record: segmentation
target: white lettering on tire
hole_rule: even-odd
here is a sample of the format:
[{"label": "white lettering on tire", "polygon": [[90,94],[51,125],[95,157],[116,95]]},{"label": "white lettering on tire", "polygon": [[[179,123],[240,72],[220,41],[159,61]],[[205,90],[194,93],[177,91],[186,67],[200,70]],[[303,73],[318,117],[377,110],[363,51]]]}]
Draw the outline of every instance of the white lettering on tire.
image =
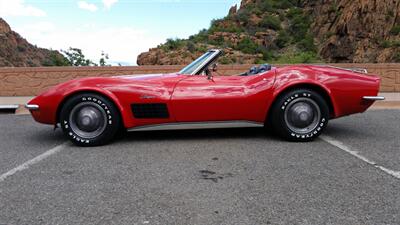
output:
[{"label": "white lettering on tire", "polygon": [[[324,127],[326,120],[325,118],[321,118],[321,120],[318,126],[313,130],[306,134],[299,134],[292,132],[291,135],[293,137],[304,139],[305,138],[310,138],[317,135],[322,129]],[[301,97],[306,97],[311,98],[311,94],[306,92],[299,94],[295,94],[292,96],[286,99],[281,108],[284,111],[289,103],[295,99]]]},{"label": "white lettering on tire", "polygon": [[[109,109],[105,103],[98,99],[93,97],[82,97],[81,100],[83,102],[93,102],[96,104],[97,104],[102,107],[105,111],[107,115],[107,120],[109,125],[111,125],[113,122],[113,117],[110,110]],[[65,120],[64,119],[63,124],[64,128],[69,131],[68,135],[73,139],[77,141],[78,142],[89,144],[90,142],[90,140],[78,136],[71,131],[73,130],[70,130],[69,122]]]}]

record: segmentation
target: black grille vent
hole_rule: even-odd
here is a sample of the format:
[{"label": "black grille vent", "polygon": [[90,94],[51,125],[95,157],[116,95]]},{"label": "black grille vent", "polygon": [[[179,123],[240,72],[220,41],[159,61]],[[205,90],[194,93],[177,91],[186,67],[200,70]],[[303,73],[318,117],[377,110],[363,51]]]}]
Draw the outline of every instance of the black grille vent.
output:
[{"label": "black grille vent", "polygon": [[132,104],[131,106],[134,117],[139,119],[150,118],[169,118],[169,115],[167,105],[163,103],[155,103],[150,104]]}]

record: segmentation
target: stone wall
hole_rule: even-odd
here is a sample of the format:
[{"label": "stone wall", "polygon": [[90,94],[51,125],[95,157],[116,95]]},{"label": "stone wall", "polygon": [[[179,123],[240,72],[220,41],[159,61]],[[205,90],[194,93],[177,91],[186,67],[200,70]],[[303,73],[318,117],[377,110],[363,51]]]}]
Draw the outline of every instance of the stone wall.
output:
[{"label": "stone wall", "polygon": [[[62,82],[77,78],[95,76],[111,76],[118,75],[139,74],[166,73],[178,71],[184,66],[140,66],[136,67],[58,67],[18,68],[0,68],[0,96],[33,96],[50,87]],[[377,74],[382,78],[381,91],[386,92],[400,92],[400,64],[331,64],[334,66],[349,68],[353,67],[366,68],[371,74]],[[241,73],[248,70],[253,65],[221,65],[218,72],[225,75],[232,75]]]}]

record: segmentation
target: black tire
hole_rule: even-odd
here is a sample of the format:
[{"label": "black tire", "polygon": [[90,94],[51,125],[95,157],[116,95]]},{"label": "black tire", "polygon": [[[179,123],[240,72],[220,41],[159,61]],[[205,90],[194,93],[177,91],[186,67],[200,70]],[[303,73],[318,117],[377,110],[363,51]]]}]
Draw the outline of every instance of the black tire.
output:
[{"label": "black tire", "polygon": [[284,138],[291,141],[297,141],[302,142],[311,141],[320,135],[327,125],[329,118],[329,107],[323,97],[315,91],[307,89],[297,89],[288,92],[278,97],[278,98],[272,107],[270,117],[270,122],[275,133]]},{"label": "black tire", "polygon": [[72,97],[65,102],[60,112],[60,124],[65,135],[75,144],[79,146],[89,147],[90,146],[100,146],[109,143],[114,138],[120,127],[121,120],[120,115],[115,105],[111,101],[104,97],[93,93],[82,93]]}]

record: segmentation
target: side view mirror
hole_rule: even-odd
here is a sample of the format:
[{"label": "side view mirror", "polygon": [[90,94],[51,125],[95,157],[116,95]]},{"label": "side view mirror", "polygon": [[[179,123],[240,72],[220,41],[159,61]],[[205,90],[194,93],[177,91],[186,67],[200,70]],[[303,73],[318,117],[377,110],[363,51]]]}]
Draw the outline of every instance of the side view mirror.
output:
[{"label": "side view mirror", "polygon": [[[205,73],[207,77],[208,80],[213,80],[213,76],[212,73],[208,67],[206,70],[205,68]],[[212,71],[215,71],[213,69],[212,67]]]}]

